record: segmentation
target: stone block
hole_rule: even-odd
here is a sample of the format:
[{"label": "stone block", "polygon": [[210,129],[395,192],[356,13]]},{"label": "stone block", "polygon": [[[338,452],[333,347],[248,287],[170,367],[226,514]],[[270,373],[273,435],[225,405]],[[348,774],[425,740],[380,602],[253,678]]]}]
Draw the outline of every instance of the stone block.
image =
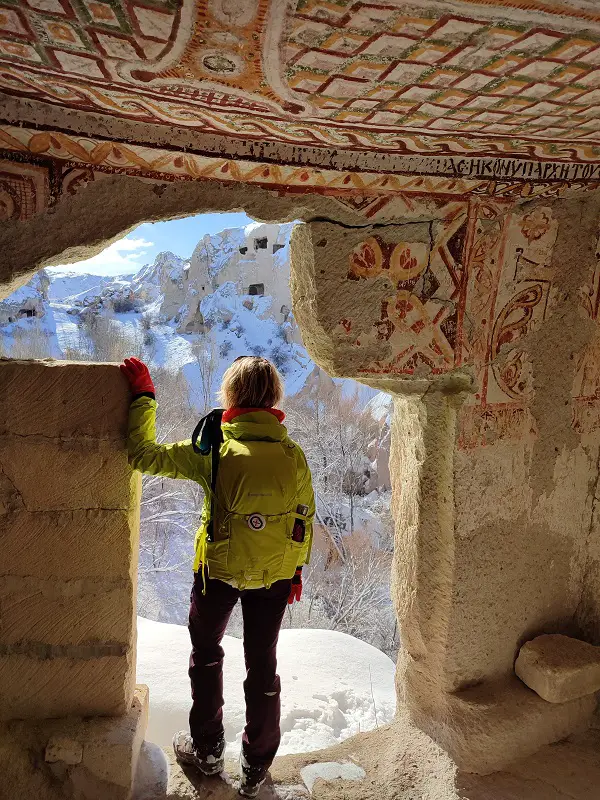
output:
[{"label": "stone block", "polygon": [[134,610],[134,588],[129,580],[115,583],[85,579],[66,581],[51,579],[9,577],[0,577],[0,646],[25,645],[32,643],[49,646],[92,645],[100,643],[109,643],[126,649],[132,643],[135,628]]},{"label": "stone block", "polygon": [[55,512],[29,512],[23,509],[12,513],[0,514],[0,546],[4,568],[14,575],[71,580],[87,577],[109,580],[122,579],[131,580],[137,564],[137,552],[139,533],[139,512],[137,508],[130,510],[71,510]]},{"label": "stone block", "polygon": [[537,637],[522,646],[515,664],[515,672],[523,682],[545,700],[551,703],[563,703],[592,694],[600,690],[600,648],[577,639],[559,634],[546,634]]},{"label": "stone block", "polygon": [[124,439],[126,433],[129,392],[126,381],[121,374],[117,365],[50,361],[16,361],[0,359],[0,434],[9,433],[24,436],[38,434],[48,437],[80,437]]},{"label": "stone block", "polygon": [[461,771],[486,774],[502,770],[513,761],[531,755],[544,746],[586,729],[590,724],[596,708],[595,696],[591,695],[561,704],[548,703],[513,676],[506,680],[472,687],[463,691],[436,697],[434,692],[423,702],[409,706],[411,721],[438,743],[451,757]]},{"label": "stone block", "polygon": [[149,702],[149,688],[139,684],[135,689],[132,705],[128,713],[119,720],[117,724],[112,720],[98,721],[93,729],[89,730],[83,753],[82,767],[101,780],[112,783],[127,789],[131,788],[141,747],[148,724]]},{"label": "stone block", "polygon": [[82,509],[127,509],[131,507],[135,491],[124,445],[113,441],[86,439],[51,440],[38,435],[22,438],[10,435],[0,436],[0,473],[5,475],[4,493],[0,498],[0,506],[14,505],[16,496],[20,497],[25,508],[31,512]]},{"label": "stone block", "polygon": [[137,686],[132,702],[124,715],[117,718],[78,718],[16,721],[0,726],[0,800],[79,800],[130,800],[135,772],[147,725],[149,696],[147,686]]},{"label": "stone block", "polygon": [[130,708],[135,680],[135,648],[112,645],[54,648],[41,645],[30,645],[24,653],[17,647],[0,646],[0,720],[61,717],[70,715],[93,716],[116,716],[125,713]]}]

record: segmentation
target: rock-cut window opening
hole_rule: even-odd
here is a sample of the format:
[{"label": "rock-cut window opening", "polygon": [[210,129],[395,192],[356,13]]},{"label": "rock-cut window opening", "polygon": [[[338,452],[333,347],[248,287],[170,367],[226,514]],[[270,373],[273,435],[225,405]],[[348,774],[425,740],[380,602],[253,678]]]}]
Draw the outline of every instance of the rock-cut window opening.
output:
[{"label": "rock-cut window opening", "polygon": [[[282,726],[285,736],[281,754],[317,749],[392,720],[395,708],[394,661],[399,642],[390,592],[390,575],[393,546],[387,461],[391,399],[350,380],[333,380],[310,359],[293,314],[286,258],[294,223],[252,223],[256,236],[248,231],[248,217],[232,228],[228,220],[207,244],[198,230],[203,216],[189,218],[194,239],[187,252],[170,253],[157,240],[155,253],[140,252],[138,273],[126,277],[114,271],[97,281],[98,257],[87,274],[85,264],[47,269],[50,285],[45,295],[35,278],[28,285],[37,306],[16,312],[7,297],[3,318],[14,322],[0,325],[0,350],[10,358],[53,358],[72,361],[116,362],[133,354],[148,363],[158,396],[157,431],[160,442],[188,440],[200,416],[217,404],[216,393],[224,370],[239,355],[258,354],[274,362],[284,377],[287,395],[283,405],[288,433],[305,451],[319,499],[312,559],[304,568],[304,601],[285,613],[280,650],[284,684]],[[194,540],[202,505],[200,486],[189,481],[143,476],[137,606],[139,621],[137,681],[150,685],[150,724],[146,738],[168,748],[174,729],[186,727],[189,710],[189,684],[185,676],[189,645],[187,628]],[[225,645],[230,672],[236,679],[225,686],[227,731],[232,757],[243,726],[241,615],[238,608],[232,616]],[[165,670],[157,665],[158,642],[174,637],[182,647],[169,662],[182,678],[176,689],[160,682]],[[240,258],[248,243],[263,251],[259,260]],[[154,233],[131,231],[127,236],[133,242],[154,240]],[[359,661],[364,681],[344,665]],[[310,722],[306,728],[295,725],[300,710]],[[351,587],[340,606],[340,585]],[[265,296],[270,302],[250,302],[248,296]],[[176,694],[177,719],[168,711]],[[317,720],[336,718],[331,726]],[[326,652],[340,655],[328,661]]]}]

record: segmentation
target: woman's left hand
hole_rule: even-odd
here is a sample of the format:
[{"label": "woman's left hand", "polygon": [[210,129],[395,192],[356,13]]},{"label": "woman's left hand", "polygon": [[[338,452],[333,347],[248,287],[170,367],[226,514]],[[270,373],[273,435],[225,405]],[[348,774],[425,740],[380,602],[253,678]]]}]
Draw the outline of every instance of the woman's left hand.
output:
[{"label": "woman's left hand", "polygon": [[292,604],[295,602],[293,601],[300,602],[303,588],[302,573],[302,568],[298,567],[294,576],[292,579],[290,594],[288,598],[288,604]]},{"label": "woman's left hand", "polygon": [[150,393],[155,394],[155,389],[148,367],[140,360],[134,357],[124,359],[124,363],[120,365],[120,369],[129,382],[132,394],[136,395],[144,393]]}]

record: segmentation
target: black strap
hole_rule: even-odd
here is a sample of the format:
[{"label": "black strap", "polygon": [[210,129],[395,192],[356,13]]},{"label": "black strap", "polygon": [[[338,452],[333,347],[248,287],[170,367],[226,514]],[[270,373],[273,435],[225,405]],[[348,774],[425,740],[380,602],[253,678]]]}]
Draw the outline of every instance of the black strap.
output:
[{"label": "black strap", "polygon": [[210,542],[214,541],[213,522],[215,515],[215,500],[216,486],[220,457],[220,447],[223,441],[223,436],[221,426],[224,409],[214,409],[199,421],[192,435],[192,444],[194,451],[204,456],[211,455],[211,483],[210,516],[207,526],[207,540]]}]

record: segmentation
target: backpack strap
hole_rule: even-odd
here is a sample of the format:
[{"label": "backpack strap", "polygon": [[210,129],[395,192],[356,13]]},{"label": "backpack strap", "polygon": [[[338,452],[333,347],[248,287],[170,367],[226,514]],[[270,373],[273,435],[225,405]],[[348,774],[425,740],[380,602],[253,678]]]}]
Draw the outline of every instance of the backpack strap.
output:
[{"label": "backpack strap", "polygon": [[207,541],[214,542],[214,531],[213,527],[215,515],[216,486],[220,457],[220,448],[223,441],[223,436],[221,426],[224,409],[213,410],[199,421],[192,435],[192,444],[194,451],[204,456],[211,455],[211,479],[210,518],[207,524]]},{"label": "backpack strap", "polygon": [[[213,443],[218,440],[220,444],[223,440],[221,428],[222,417],[224,413],[224,409],[218,408],[211,411],[200,420],[196,426],[191,437],[193,449],[197,453],[205,456],[210,454]],[[200,439],[200,443],[198,445],[198,439]]]}]

